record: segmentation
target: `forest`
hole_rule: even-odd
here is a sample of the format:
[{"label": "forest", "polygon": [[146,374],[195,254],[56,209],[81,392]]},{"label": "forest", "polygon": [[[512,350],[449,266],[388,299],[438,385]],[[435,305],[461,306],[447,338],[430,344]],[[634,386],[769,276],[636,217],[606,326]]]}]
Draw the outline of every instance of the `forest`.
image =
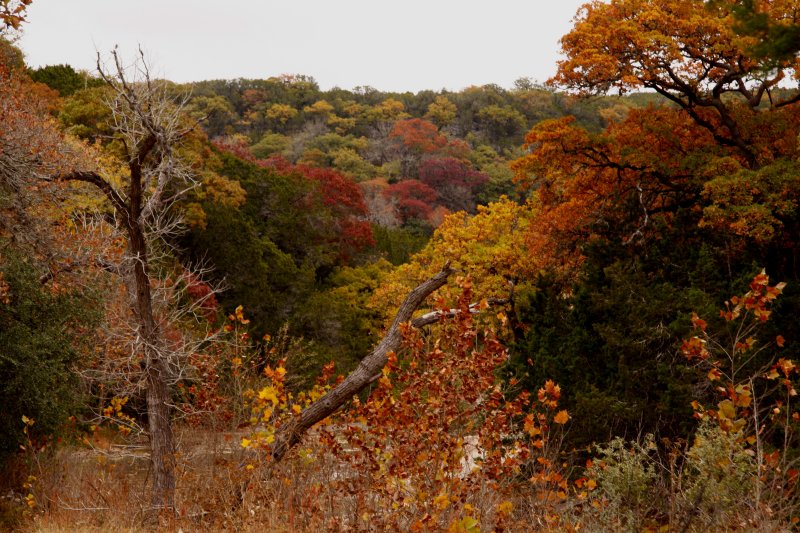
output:
[{"label": "forest", "polygon": [[32,0],[0,0],[0,407],[0,530],[32,532],[98,531],[794,531],[800,526],[800,406],[797,399],[800,298],[800,0],[610,0],[585,3],[560,41],[563,57],[553,78],[543,85],[522,77],[509,88],[486,84],[456,91],[384,92],[368,86],[323,90],[309,74],[176,83],[153,76],[142,50],[101,50],[91,73],[63,64],[31,68],[17,44]]}]

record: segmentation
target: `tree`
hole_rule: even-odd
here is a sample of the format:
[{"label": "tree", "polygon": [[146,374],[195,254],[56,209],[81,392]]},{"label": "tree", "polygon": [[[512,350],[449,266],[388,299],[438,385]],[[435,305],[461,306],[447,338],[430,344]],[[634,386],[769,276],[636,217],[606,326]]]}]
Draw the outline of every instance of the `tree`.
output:
[{"label": "tree", "polygon": [[0,399],[4,412],[0,426],[0,457],[19,451],[19,446],[24,443],[22,416],[36,420],[28,435],[43,443],[47,437],[58,434],[66,424],[69,417],[81,411],[80,381],[73,368],[85,360],[83,354],[89,352],[93,328],[98,322],[97,302],[78,291],[62,290],[51,284],[42,283],[41,269],[31,260],[22,258],[5,242],[3,255],[0,260],[0,343],[3,347],[0,357]]},{"label": "tree", "polygon": [[[533,204],[520,205],[506,198],[501,198],[498,202],[478,207],[477,215],[469,216],[462,212],[447,216],[423,249],[388,275],[380,288],[375,293],[374,304],[390,309],[397,306],[405,293],[418,283],[434,273],[440,258],[448,257],[453,268],[460,272],[468,272],[471,277],[476,293],[486,298],[502,298],[508,295],[510,282],[520,288],[526,283],[532,281],[545,265],[541,257],[527,245],[528,237],[535,229],[536,210]],[[458,287],[452,287],[443,294],[449,306],[454,305],[458,297]]]},{"label": "tree", "polygon": [[445,95],[438,95],[435,99],[428,107],[425,117],[429,119],[441,128],[450,124],[457,117],[457,108]]},{"label": "tree", "polygon": [[398,226],[400,222],[397,211],[390,195],[384,193],[388,189],[389,185],[388,181],[383,178],[374,178],[374,179],[363,181],[359,183],[368,211],[368,218],[371,223],[388,228],[394,228]]},{"label": "tree", "polygon": [[221,96],[197,96],[190,101],[187,107],[187,111],[190,116],[199,122],[204,124],[210,137],[214,137],[225,134],[227,128],[237,117],[236,113],[233,107],[226,99]]},{"label": "tree", "polygon": [[91,142],[107,140],[112,137],[111,122],[112,117],[106,104],[107,99],[111,98],[111,92],[105,84],[101,87],[92,87],[79,90],[65,99],[58,116],[60,121],[68,133],[77,137]]},{"label": "tree", "polygon": [[[720,5],[707,9],[704,3],[679,0],[613,0],[608,3],[594,2],[583,6],[577,16],[574,28],[561,39],[562,51],[567,58],[559,63],[558,74],[550,81],[583,93],[603,93],[612,89],[621,91],[642,88],[652,89],[680,107],[699,125],[709,131],[720,145],[735,149],[738,156],[752,169],[761,165],[771,154],[760,153],[754,146],[758,141],[758,131],[745,129],[745,124],[765,101],[772,111],[800,101],[800,93],[782,99],[774,98],[775,88],[799,63],[794,56],[774,64],[750,53],[748,40],[735,32],[735,20],[728,5]],[[764,12],[772,19],[793,19],[794,2],[775,2]]]},{"label": "tree", "polygon": [[403,223],[405,223],[412,219],[423,220],[427,220],[431,214],[436,200],[436,191],[429,186],[417,180],[409,179],[388,186],[383,192],[383,196],[396,202],[398,213]]},{"label": "tree", "polygon": [[277,103],[270,106],[265,112],[266,117],[277,131],[284,131],[288,122],[298,115],[298,111],[289,105]]},{"label": "tree", "polygon": [[42,195],[37,193],[39,187],[37,177],[58,172],[75,163],[76,155],[74,151],[68,150],[54,120],[50,117],[57,94],[42,84],[33,83],[25,73],[24,65],[17,64],[13,56],[10,64],[4,61],[8,57],[0,55],[0,139],[0,237],[10,237],[15,246],[24,248],[31,256],[50,257],[56,247],[52,242],[52,235],[46,228],[41,212],[37,214],[33,213],[34,205],[42,209]]},{"label": "tree", "polygon": [[497,145],[503,140],[523,132],[526,125],[525,117],[517,110],[509,106],[490,105],[479,110],[477,116],[479,122],[486,131],[490,140]]},{"label": "tree", "polygon": [[332,228],[334,239],[339,244],[339,255],[340,259],[346,259],[368,246],[373,245],[374,241],[370,227],[366,219],[368,213],[361,190],[353,181],[332,169],[315,167],[303,165],[298,165],[293,169],[308,179],[316,183],[320,191],[323,203],[330,211],[332,215]]},{"label": "tree", "polygon": [[152,505],[156,511],[171,510],[174,506],[175,476],[175,447],[172,431],[169,384],[175,380],[174,353],[164,338],[165,323],[154,314],[153,292],[151,275],[155,244],[170,237],[176,226],[168,211],[186,187],[193,187],[191,176],[175,152],[180,141],[190,130],[182,125],[182,108],[166,96],[164,87],[152,81],[143,58],[134,65],[133,79],[122,65],[118,52],[114,49],[112,70],[107,70],[98,58],[98,71],[113,91],[114,99],[109,104],[113,118],[112,129],[122,148],[127,169],[126,189],[118,188],[110,177],[97,170],[76,170],[59,175],[62,180],[90,183],[101,191],[113,210],[116,223],[124,234],[127,248],[123,262],[119,269],[125,279],[129,294],[129,302],[135,318],[136,338],[133,342],[132,353],[139,355],[146,398],[153,479]]},{"label": "tree", "polygon": [[422,119],[409,119],[397,122],[390,133],[390,138],[396,139],[404,148],[416,155],[434,152],[446,146],[447,140],[445,136],[439,133],[438,128],[431,123]]},{"label": "tree", "polygon": [[284,135],[278,133],[268,132],[255,144],[249,148],[250,150],[256,158],[260,159],[269,157],[278,154],[280,154],[288,149],[291,143],[290,138]]},{"label": "tree", "polygon": [[431,187],[437,191],[437,198],[439,203],[452,211],[462,211],[475,212],[475,200],[474,196],[476,189],[485,183],[488,179],[487,175],[471,168],[462,161],[449,157],[443,158],[431,158],[424,160],[419,169],[420,181]]},{"label": "tree", "polygon": [[[90,234],[85,239],[65,226],[59,187],[45,187],[39,179],[74,163],[76,154],[68,149],[51,115],[54,92],[42,85],[31,81],[13,54],[0,54],[0,347],[0,402],[3,406],[3,416],[0,425],[0,455],[18,452],[25,439],[21,418],[25,416],[36,421],[26,433],[38,445],[46,444],[46,438],[59,432],[81,406],[79,381],[73,369],[90,350],[99,316],[97,292],[87,289],[86,276],[79,281],[66,272],[85,266],[75,250],[95,236]],[[69,265],[56,265],[65,257],[69,260]]]},{"label": "tree", "polygon": [[419,163],[423,155],[433,153],[447,146],[447,138],[439,132],[435,125],[425,120],[414,118],[396,122],[389,134],[389,138],[395,141],[401,158],[401,172],[404,177],[415,177]]},{"label": "tree", "polygon": [[50,65],[30,71],[31,79],[37,82],[45,84],[58,91],[62,97],[71,95],[78,90],[84,88],[101,86],[105,83],[99,79],[91,77],[85,72],[78,73],[69,65],[64,64],[60,65]]},{"label": "tree", "polygon": [[777,63],[792,59],[800,50],[800,26],[794,18],[776,18],[770,17],[770,5],[752,0],[710,0],[708,3],[711,7],[729,5],[736,23],[734,29],[738,34],[756,39],[750,50],[756,57],[773,60]]}]

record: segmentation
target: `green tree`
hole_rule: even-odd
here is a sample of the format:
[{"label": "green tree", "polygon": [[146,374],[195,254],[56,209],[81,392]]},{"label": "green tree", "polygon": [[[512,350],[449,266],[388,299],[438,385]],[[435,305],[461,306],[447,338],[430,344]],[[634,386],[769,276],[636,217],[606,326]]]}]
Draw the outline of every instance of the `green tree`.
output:
[{"label": "green tree", "polygon": [[0,456],[17,451],[24,438],[22,416],[33,418],[35,423],[29,431],[39,438],[54,435],[65,429],[68,417],[79,413],[83,406],[79,378],[75,371],[87,357],[94,328],[99,322],[99,300],[88,292],[60,291],[49,283],[42,283],[42,272],[12,249],[6,246],[0,259],[0,368],[0,402],[3,406],[3,415],[0,419]]},{"label": "green tree", "polygon": [[194,119],[204,124],[209,136],[213,137],[225,134],[230,124],[236,120],[237,115],[233,107],[226,99],[221,96],[197,96],[190,101],[187,107],[188,114]]},{"label": "green tree", "polygon": [[250,147],[251,151],[256,158],[263,159],[267,158],[273,155],[280,154],[287,150],[291,143],[290,137],[278,133],[268,132],[259,141]]},{"label": "green tree", "polygon": [[61,65],[51,65],[39,68],[29,71],[30,78],[34,81],[45,84],[58,91],[62,97],[71,95],[78,90],[91,87],[99,87],[104,85],[103,80],[89,76],[86,72],[77,72],[69,65],[63,64]]}]

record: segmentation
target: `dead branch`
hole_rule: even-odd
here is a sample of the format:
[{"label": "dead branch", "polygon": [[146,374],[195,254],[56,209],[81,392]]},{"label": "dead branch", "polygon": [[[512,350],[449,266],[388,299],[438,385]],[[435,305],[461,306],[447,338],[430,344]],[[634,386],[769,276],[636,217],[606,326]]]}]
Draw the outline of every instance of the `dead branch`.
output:
[{"label": "dead branch", "polygon": [[285,455],[302,437],[312,426],[334,413],[357,393],[364,389],[388,362],[388,354],[398,348],[402,339],[400,325],[409,321],[413,313],[431,293],[446,284],[448,278],[453,272],[449,260],[438,273],[412,290],[400,307],[387,333],[375,349],[361,361],[358,367],[337,386],[304,410],[289,424],[282,427],[278,432],[270,453],[275,461],[280,461]]}]

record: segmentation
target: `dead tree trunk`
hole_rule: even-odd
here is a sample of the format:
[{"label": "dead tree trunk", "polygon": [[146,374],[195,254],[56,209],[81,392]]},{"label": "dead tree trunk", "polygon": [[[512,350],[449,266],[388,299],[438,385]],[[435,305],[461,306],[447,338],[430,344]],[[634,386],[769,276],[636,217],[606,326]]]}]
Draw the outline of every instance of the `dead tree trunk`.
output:
[{"label": "dead tree trunk", "polygon": [[378,376],[388,361],[388,354],[398,348],[402,339],[400,325],[410,320],[413,313],[430,294],[445,284],[449,275],[453,272],[448,261],[438,273],[411,291],[402,304],[385,336],[375,349],[363,359],[355,370],[337,386],[304,410],[291,423],[279,429],[270,452],[274,460],[280,461],[285,455],[302,437],[306,431],[335,412],[345,403],[362,390]]}]

